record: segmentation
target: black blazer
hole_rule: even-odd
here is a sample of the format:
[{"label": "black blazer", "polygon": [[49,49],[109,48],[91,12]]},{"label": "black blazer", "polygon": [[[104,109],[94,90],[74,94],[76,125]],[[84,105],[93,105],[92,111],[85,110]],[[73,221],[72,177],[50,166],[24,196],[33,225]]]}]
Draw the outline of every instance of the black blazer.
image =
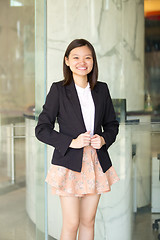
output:
[{"label": "black blazer", "polygon": [[[79,100],[78,97],[74,82],[72,81],[70,85],[63,86],[63,81],[59,82],[53,83],[48,94],[42,111],[39,116],[38,123],[35,130],[36,137],[41,141],[54,147],[55,147],[54,153],[52,159],[52,164],[63,166],[74,171],[81,172],[83,152],[83,148],[79,149],[75,149],[68,147],[73,139],[77,138],[78,135],[87,131],[85,127]],[[93,90],[91,90],[92,95],[95,106],[95,118],[94,133],[104,137],[106,143],[101,149],[97,150],[98,158],[101,166],[104,172],[109,169],[112,165],[109,155],[107,151],[109,147],[115,140],[118,133],[118,129],[119,125],[116,119],[115,113],[109,91],[106,83],[97,82]],[[56,117],[59,125],[59,133],[54,128]]]}]

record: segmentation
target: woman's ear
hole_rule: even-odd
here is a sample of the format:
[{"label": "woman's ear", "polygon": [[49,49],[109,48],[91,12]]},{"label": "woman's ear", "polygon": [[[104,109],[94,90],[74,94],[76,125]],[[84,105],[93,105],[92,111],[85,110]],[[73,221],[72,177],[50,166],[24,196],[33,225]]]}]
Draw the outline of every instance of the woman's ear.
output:
[{"label": "woman's ear", "polygon": [[68,67],[69,65],[69,61],[67,57],[65,57],[65,63]]}]

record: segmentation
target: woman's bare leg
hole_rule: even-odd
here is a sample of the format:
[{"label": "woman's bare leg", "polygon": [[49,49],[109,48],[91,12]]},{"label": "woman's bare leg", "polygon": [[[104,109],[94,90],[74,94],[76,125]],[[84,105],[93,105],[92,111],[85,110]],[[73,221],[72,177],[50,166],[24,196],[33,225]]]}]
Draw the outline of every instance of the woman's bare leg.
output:
[{"label": "woman's bare leg", "polygon": [[63,224],[62,229],[61,236],[60,240],[76,240],[77,232],[79,225],[80,201],[81,200],[77,197],[62,197],[62,196],[60,197],[62,210],[63,220]]},{"label": "woman's bare leg", "polygon": [[86,196],[81,198],[80,207],[80,218],[79,235],[79,240],[93,240],[94,238],[94,227],[95,219],[98,203],[99,203],[100,195],[86,195]]}]

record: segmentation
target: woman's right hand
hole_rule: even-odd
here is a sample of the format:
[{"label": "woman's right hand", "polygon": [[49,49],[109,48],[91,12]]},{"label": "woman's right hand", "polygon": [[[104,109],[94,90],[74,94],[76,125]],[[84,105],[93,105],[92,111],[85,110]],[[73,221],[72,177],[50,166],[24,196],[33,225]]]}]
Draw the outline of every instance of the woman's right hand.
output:
[{"label": "woman's right hand", "polygon": [[81,134],[75,139],[73,139],[69,147],[74,148],[82,148],[86,146],[90,145],[91,140],[90,131],[88,131],[86,132]]}]

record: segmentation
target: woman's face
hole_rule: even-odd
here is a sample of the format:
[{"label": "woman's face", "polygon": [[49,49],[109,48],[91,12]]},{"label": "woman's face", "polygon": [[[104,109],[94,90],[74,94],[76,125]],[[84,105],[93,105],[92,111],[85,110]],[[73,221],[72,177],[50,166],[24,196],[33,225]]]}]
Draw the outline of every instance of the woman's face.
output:
[{"label": "woman's face", "polygon": [[73,76],[73,77],[78,76],[84,77],[92,71],[93,65],[93,59],[91,50],[87,47],[89,46],[81,46],[83,47],[79,47],[75,48],[72,50],[71,51],[68,58],[66,56],[65,58],[65,62],[68,67],[69,65],[71,72],[72,70]]}]

